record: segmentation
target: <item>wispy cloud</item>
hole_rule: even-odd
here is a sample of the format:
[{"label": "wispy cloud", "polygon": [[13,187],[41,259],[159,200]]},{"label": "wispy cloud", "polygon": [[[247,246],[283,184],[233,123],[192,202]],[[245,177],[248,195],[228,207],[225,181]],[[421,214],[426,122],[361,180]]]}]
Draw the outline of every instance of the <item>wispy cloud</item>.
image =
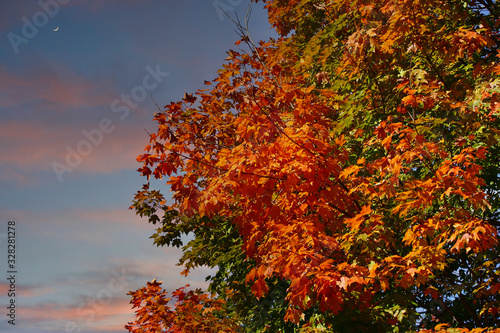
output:
[{"label": "wispy cloud", "polygon": [[63,181],[70,173],[99,174],[140,167],[134,158],[142,152],[149,138],[143,128],[152,124],[151,119],[154,110],[146,110],[141,104],[146,102],[149,93],[152,93],[162,85],[169,74],[158,65],[146,66],[134,87],[122,92],[111,84],[106,84],[106,79],[95,78],[91,80],[75,73],[62,66],[58,72],[36,71],[28,76],[18,75],[5,68],[0,67],[0,106],[11,111],[6,119],[0,125],[0,140],[3,144],[0,149],[1,173],[0,180],[22,186],[37,184],[42,177],[36,173],[51,171],[54,176],[52,180]]},{"label": "wispy cloud", "polygon": [[[39,297],[45,295],[50,294],[54,292],[54,287],[49,285],[31,285],[23,284],[19,290],[18,288],[17,297],[28,298]],[[0,285],[0,295],[3,296],[7,295],[10,288],[10,284],[3,281]]]},{"label": "wispy cloud", "polygon": [[[23,73],[15,72],[4,67],[0,67],[0,87],[2,99],[0,101],[0,107],[18,107],[23,105],[29,105],[35,102],[45,108],[43,109],[57,110],[63,112],[71,108],[83,108],[109,104],[113,100],[114,94],[106,89],[96,89],[96,83],[75,73],[62,65],[56,64],[51,64],[51,67],[42,68],[33,68],[29,71]],[[105,79],[101,78],[100,86],[106,87]]]},{"label": "wispy cloud", "polygon": [[[53,169],[53,162],[58,161],[64,165],[68,159],[75,159],[78,152],[78,143],[89,140],[83,131],[90,132],[98,127],[98,122],[89,120],[86,124],[80,123],[70,124],[61,128],[47,123],[45,127],[41,124],[29,120],[25,122],[17,121],[7,121],[0,123],[0,142],[5,143],[0,149],[0,167],[1,173],[0,180],[7,182],[14,182],[18,185],[25,186],[39,183],[40,179],[38,172],[50,172],[51,179],[46,177],[44,181],[58,181]],[[127,169],[131,170],[136,169],[140,166],[136,161],[136,156],[142,153],[145,145],[148,141],[147,135],[142,128],[132,124],[122,123],[115,121],[116,130],[101,139],[101,144],[91,146],[91,151],[81,161],[77,166],[66,173],[98,174],[107,173]]]},{"label": "wispy cloud", "polygon": [[[18,322],[22,328],[38,328],[52,332],[70,330],[109,331],[120,330],[126,322],[133,320],[134,312],[130,303],[130,296],[126,295],[127,291],[135,290],[144,286],[155,277],[164,281],[163,287],[170,292],[185,285],[189,281],[191,288],[206,288],[207,284],[203,278],[212,272],[206,269],[196,270],[188,280],[180,276],[176,277],[172,274],[172,265],[166,256],[164,263],[157,260],[121,260],[119,265],[115,263],[109,266],[103,265],[79,275],[69,274],[63,274],[57,279],[51,281],[50,286],[46,283],[35,285],[19,285],[17,289],[28,290],[19,294],[17,298],[19,310]],[[0,290],[5,291],[8,286],[0,283]],[[77,290],[77,294],[71,293]]]},{"label": "wispy cloud", "polygon": [[83,302],[68,304],[55,303],[53,302],[42,303],[32,306],[23,307],[18,319],[24,327],[29,327],[52,328],[53,331],[57,326],[63,333],[65,329],[74,329],[69,331],[78,331],[86,329],[96,329],[104,331],[119,329],[116,324],[112,326],[112,322],[117,323],[124,322],[124,318],[132,318],[130,307],[125,297],[116,297],[109,300],[99,302],[90,300]]}]

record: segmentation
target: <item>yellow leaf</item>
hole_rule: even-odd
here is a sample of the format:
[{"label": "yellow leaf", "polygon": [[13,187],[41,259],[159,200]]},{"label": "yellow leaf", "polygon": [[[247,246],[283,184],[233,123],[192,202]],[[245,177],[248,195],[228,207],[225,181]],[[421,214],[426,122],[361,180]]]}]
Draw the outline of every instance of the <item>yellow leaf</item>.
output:
[{"label": "yellow leaf", "polygon": [[352,165],[341,171],[340,176],[341,179],[346,179],[352,174],[356,175],[357,173],[357,172],[362,168],[356,165]]},{"label": "yellow leaf", "polygon": [[383,291],[386,291],[389,287],[389,283],[387,279],[380,279],[380,284]]},{"label": "yellow leaf", "polygon": [[434,330],[437,331],[447,329],[449,326],[450,328],[450,325],[446,323],[441,323],[443,324],[439,324],[435,326]]}]

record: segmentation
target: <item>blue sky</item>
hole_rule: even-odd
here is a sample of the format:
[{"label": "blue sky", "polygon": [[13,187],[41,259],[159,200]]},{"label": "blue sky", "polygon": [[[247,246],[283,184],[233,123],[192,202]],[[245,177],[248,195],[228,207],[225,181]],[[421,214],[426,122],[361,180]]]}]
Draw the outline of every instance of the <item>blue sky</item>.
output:
[{"label": "blue sky", "polygon": [[[162,106],[182,98],[182,94],[204,88],[203,81],[215,78],[229,48],[237,49],[235,25],[220,13],[222,6],[231,14],[245,15],[249,2],[244,0],[43,0],[39,1],[17,0],[0,2],[0,188],[0,306],[0,332],[124,332],[123,326],[134,317],[127,292],[141,287],[154,278],[162,280],[167,291],[189,284],[194,287],[203,287],[208,270],[201,269],[184,278],[178,274],[183,269],[175,265],[180,255],[179,249],[155,247],[149,237],[155,229],[128,209],[134,194],[144,182],[136,170],[139,166],[135,159],[149,141],[146,131],[154,132],[153,115],[157,110],[149,94]],[[9,325],[5,307],[9,303],[7,275],[7,223],[10,219],[16,221],[16,326]],[[263,6],[254,4],[250,24],[251,34],[255,40],[266,39],[272,35]],[[155,185],[168,193],[168,189],[159,182]]]}]

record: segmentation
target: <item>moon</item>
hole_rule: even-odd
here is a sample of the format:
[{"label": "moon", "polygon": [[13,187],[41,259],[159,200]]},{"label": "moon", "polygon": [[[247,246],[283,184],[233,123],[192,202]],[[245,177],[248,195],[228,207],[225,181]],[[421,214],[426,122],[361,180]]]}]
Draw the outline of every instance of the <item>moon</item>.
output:
[{"label": "moon", "polygon": [[59,29],[59,27],[58,27],[54,29],[52,30],[54,31],[58,31]]}]

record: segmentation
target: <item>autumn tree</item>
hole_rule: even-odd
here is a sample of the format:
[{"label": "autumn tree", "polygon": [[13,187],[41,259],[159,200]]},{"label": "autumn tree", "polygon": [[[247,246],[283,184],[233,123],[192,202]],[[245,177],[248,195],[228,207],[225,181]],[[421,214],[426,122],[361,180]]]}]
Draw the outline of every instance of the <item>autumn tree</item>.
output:
[{"label": "autumn tree", "polygon": [[[214,80],[206,88],[167,105],[153,118],[159,126],[139,160],[143,165],[139,170],[149,180],[135,196],[133,208],[159,227],[153,237],[157,245],[182,246],[184,273],[202,264],[217,268],[217,274],[208,278],[213,299],[221,301],[211,326],[250,332],[291,332],[295,331],[368,332],[445,332],[449,328],[459,332],[484,332],[500,325],[499,197],[499,125],[500,67],[498,60],[500,5],[490,0],[405,0],[355,1],[277,0],[264,2],[271,23],[281,38],[254,43],[244,22],[236,22],[241,38]],[[173,200],[166,200],[160,190],[150,189],[149,177],[165,178]],[[137,311],[153,312],[141,293],[131,293]],[[128,331],[141,332],[155,323],[138,320]],[[169,318],[182,318],[182,311],[169,311]],[[182,234],[194,235],[190,243],[182,244]]]}]

